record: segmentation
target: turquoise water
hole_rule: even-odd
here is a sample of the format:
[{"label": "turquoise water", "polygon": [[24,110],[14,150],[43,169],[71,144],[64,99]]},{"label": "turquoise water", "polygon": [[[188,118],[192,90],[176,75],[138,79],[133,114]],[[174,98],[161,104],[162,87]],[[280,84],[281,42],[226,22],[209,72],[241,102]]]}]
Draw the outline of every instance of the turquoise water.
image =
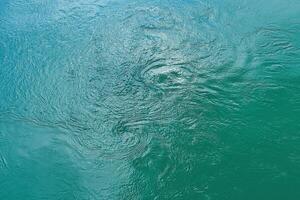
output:
[{"label": "turquoise water", "polygon": [[160,0],[155,1],[149,0],[0,0],[0,200],[7,200],[159,200],[163,199],[212,200],[300,200],[300,0]]}]

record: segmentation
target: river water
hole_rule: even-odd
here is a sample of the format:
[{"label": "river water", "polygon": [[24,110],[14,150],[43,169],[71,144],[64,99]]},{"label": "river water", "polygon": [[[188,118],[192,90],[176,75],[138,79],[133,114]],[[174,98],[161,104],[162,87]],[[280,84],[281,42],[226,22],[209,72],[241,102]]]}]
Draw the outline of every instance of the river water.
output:
[{"label": "river water", "polygon": [[0,0],[0,199],[7,200],[132,200],[172,199],[205,200],[300,200],[300,0],[99,0]]}]

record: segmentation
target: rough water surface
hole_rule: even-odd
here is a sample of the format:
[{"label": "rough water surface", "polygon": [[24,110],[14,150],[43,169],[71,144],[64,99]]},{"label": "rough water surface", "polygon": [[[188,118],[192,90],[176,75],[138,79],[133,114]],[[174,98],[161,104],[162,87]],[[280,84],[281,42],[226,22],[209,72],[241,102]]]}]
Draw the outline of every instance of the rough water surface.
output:
[{"label": "rough water surface", "polygon": [[0,200],[118,200],[123,199],[150,200],[154,199],[245,200],[300,200],[300,4],[299,0],[110,0],[0,0]]}]

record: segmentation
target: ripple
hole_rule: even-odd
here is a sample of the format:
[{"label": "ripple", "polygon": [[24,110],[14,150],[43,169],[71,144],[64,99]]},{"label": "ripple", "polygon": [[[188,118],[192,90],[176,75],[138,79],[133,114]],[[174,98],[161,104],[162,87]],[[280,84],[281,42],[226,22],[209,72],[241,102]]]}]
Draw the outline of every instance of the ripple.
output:
[{"label": "ripple", "polygon": [[300,54],[300,50],[298,46],[299,42],[296,36],[298,32],[298,25],[292,24],[288,27],[282,28],[276,24],[271,24],[258,29],[247,39],[253,43],[249,46],[251,49],[249,53],[251,57],[251,64],[250,62],[247,74],[248,78],[252,77],[258,79],[263,78],[264,82],[271,81],[284,74],[289,76],[293,74],[298,70],[291,66],[294,66],[300,63],[300,60],[297,58]]},{"label": "ripple", "polygon": [[165,62],[154,62],[149,66],[145,67],[140,73],[141,73],[140,77],[147,87],[157,88],[163,91],[172,90],[179,90],[193,81],[193,74],[187,67],[179,65],[174,64],[174,65],[163,63]]},{"label": "ripple", "polygon": [[108,159],[120,159],[133,160],[138,157],[145,152],[146,148],[149,143],[151,138],[148,133],[143,132],[143,128],[145,122],[130,122],[120,121],[115,125],[113,126],[112,131],[112,136],[110,141],[106,141],[105,146],[103,150],[103,155]]}]

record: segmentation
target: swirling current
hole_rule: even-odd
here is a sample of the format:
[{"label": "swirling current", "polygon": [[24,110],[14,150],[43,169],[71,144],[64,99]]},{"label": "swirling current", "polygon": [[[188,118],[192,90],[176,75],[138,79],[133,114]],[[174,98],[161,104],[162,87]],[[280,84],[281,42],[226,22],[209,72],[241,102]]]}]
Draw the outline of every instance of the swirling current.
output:
[{"label": "swirling current", "polygon": [[166,199],[213,200],[300,200],[300,0],[89,0],[88,0],[0,0],[0,200],[161,200]]}]

